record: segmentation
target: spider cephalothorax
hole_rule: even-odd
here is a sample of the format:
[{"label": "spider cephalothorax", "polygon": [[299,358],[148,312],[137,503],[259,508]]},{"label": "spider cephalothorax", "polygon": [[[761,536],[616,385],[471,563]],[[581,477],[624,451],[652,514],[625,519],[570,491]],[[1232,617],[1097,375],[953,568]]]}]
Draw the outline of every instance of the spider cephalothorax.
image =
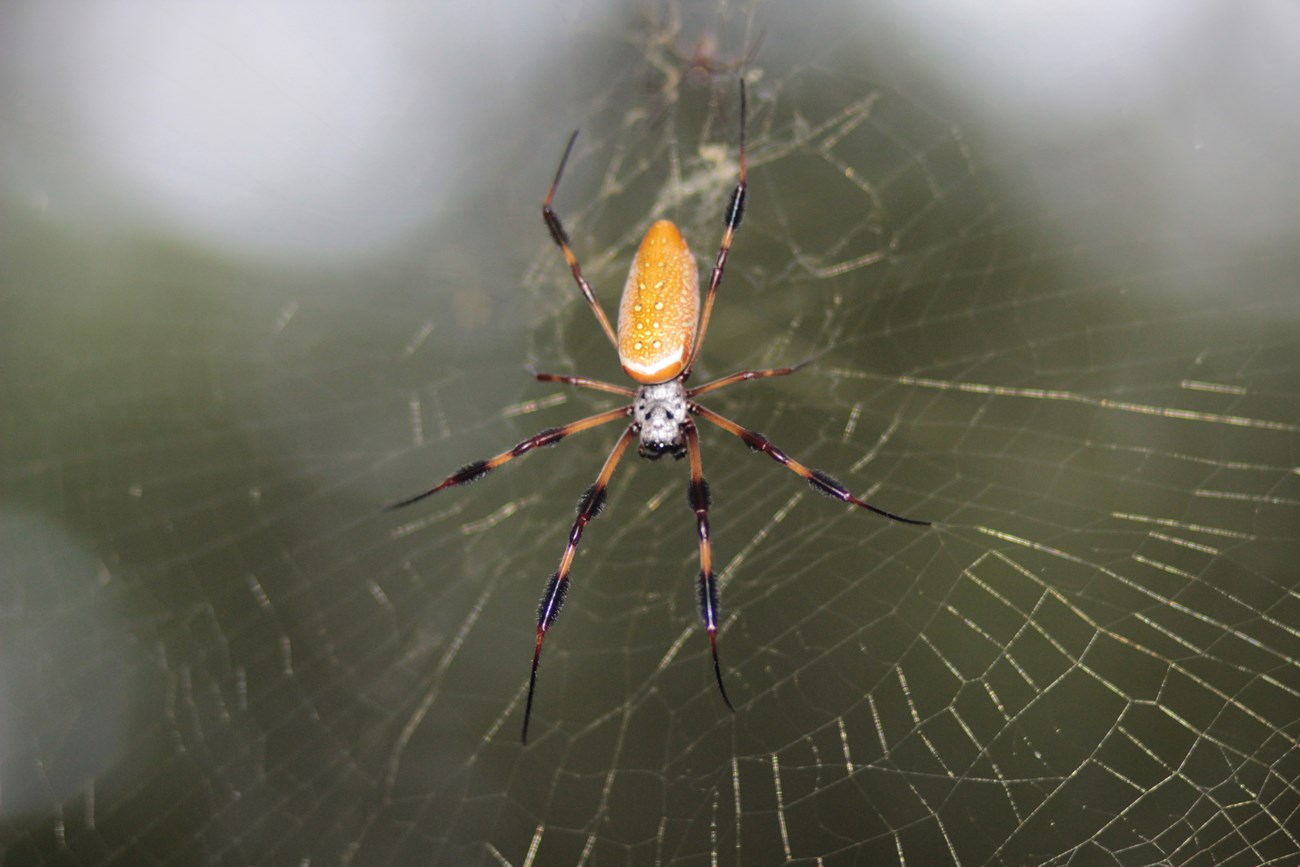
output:
[{"label": "spider cephalothorax", "polygon": [[632,439],[639,439],[638,454],[653,460],[669,454],[678,459],[689,457],[688,501],[697,521],[700,565],[697,598],[710,643],[716,681],[724,702],[730,708],[718,659],[719,593],[713,566],[708,516],[711,498],[703,473],[696,416],[716,425],[805,479],[818,492],[903,523],[925,525],[929,522],[899,516],[866,503],[826,473],[804,466],[773,445],[768,439],[696,403],[697,396],[746,380],[791,375],[796,367],[741,371],[693,388],[685,387],[701,347],[734,235],[742,220],[746,190],[745,129],[745,93],[743,79],[740,88],[740,172],[724,215],[725,228],[700,315],[698,265],[675,224],[661,219],[649,227],[633,260],[620,305],[617,334],[585,278],[552,202],[578,133],[571,136],[543,206],[543,217],[579,288],[616,351],[624,371],[639,386],[632,388],[578,376],[534,373],[539,381],[565,383],[629,397],[633,403],[542,431],[493,457],[468,464],[431,489],[392,505],[391,509],[417,502],[448,487],[468,483],[535,448],[556,443],[571,434],[620,419],[631,419],[590,487],[578,502],[578,512],[558,568],[548,581],[538,608],[536,636],[522,734],[526,743],[543,639],[558,615],[566,595],[574,555],[586,525],[601,512],[608,482]]},{"label": "spider cephalothorax", "polygon": [[639,440],[638,453],[644,458],[657,459],[668,453],[678,460],[686,456],[684,426],[688,416],[688,404],[684,382],[678,377],[663,383],[644,385],[637,389],[633,405],[633,423],[639,430]]}]

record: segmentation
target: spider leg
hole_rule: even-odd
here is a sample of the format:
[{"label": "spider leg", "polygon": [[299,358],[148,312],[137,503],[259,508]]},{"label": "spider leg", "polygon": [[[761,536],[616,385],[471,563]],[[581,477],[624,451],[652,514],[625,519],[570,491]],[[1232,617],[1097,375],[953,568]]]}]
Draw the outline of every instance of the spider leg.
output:
[{"label": "spider leg", "polygon": [[681,375],[683,381],[689,376],[704,341],[716,295],[723,273],[735,231],[740,225],[743,216],[747,183],[745,136],[746,105],[744,79],[740,79],[740,131],[739,140],[740,170],[738,182],[732,193],[724,215],[725,231],[711,275],[696,339],[690,358]]},{"label": "spider leg", "polygon": [[712,567],[708,511],[711,501],[710,491],[702,472],[701,453],[696,425],[688,419],[683,426],[690,463],[689,502],[696,515],[699,539],[700,573],[698,577],[698,590],[700,611],[707,630],[710,642],[716,681],[725,704],[734,713],[734,708],[725,690],[717,650],[717,634],[719,614],[719,597],[716,579]]},{"label": "spider leg", "polygon": [[520,442],[510,449],[485,460],[480,460],[466,465],[435,486],[421,493],[386,506],[384,510],[394,510],[420,501],[447,488],[476,481],[503,464],[537,447],[552,445],[571,434],[631,415],[632,407],[626,406],[604,412],[557,427],[546,429]]},{"label": "spider leg", "polygon": [[790,375],[800,369],[804,364],[800,364],[790,367],[773,369],[740,371],[687,390],[687,397],[692,398],[701,394],[723,388],[739,382],[757,379]]},{"label": "spider leg", "polygon": [[613,328],[590,285],[583,276],[579,262],[570,245],[570,241],[559,217],[552,208],[552,202],[578,134],[576,129],[569,140],[551,186],[543,204],[543,217],[555,243],[559,246],[578,286],[612,345],[618,350],[618,342]]},{"label": "spider leg", "polygon": [[635,395],[635,390],[627,387],[579,376],[560,375],[541,372],[529,367],[529,371],[538,381],[547,382],[556,382],[573,385],[606,392],[624,395],[629,397]]},{"label": "spider leg", "polygon": [[526,745],[541,651],[545,634],[558,616],[567,592],[569,574],[577,547],[586,524],[599,514],[604,505],[607,485],[626,448],[637,435],[637,426],[630,425],[614,446],[596,480],[583,495],[578,504],[578,513],[558,569],[550,578],[539,604],[537,630],[521,739]]},{"label": "spider leg", "polygon": [[900,516],[872,505],[856,497],[841,483],[822,471],[807,467],[787,455],[761,434],[747,429],[732,421],[692,401],[688,403],[689,411],[718,426],[741,439],[753,450],[765,453],[774,460],[807,480],[814,490],[896,521],[914,525],[929,526],[931,522]]}]

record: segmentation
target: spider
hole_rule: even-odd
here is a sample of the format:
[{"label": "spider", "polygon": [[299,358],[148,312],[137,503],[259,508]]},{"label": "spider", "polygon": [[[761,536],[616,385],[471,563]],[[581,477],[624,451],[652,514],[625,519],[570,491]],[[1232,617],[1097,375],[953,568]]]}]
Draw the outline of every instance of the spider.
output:
[{"label": "spider", "polygon": [[696,417],[714,424],[805,479],[818,492],[898,522],[926,526],[931,522],[900,516],[860,500],[832,476],[796,461],[762,435],[700,405],[695,398],[742,381],[791,375],[798,367],[740,371],[692,388],[686,386],[703,343],[733,238],[742,220],[746,195],[745,94],[743,78],[740,83],[739,178],[724,213],[725,229],[699,316],[699,268],[679,230],[670,220],[658,220],[648,229],[634,258],[620,304],[618,328],[616,332],[586,279],[552,203],[578,134],[572,133],[542,207],[544,221],[568,264],[577,285],[617,353],[624,371],[638,385],[634,388],[577,376],[532,372],[538,381],[562,383],[630,397],[632,403],[537,433],[498,455],[468,464],[428,490],[390,505],[390,510],[410,505],[448,488],[474,482],[504,464],[539,447],[553,445],[572,434],[622,419],[632,419],[613,447],[597,477],[577,502],[577,514],[558,568],[549,579],[539,604],[535,642],[521,738],[526,745],[543,641],[565,602],[575,552],[587,524],[603,510],[609,481],[631,441],[638,440],[638,455],[654,461],[666,455],[689,459],[688,502],[696,517],[699,545],[698,602],[710,644],[715,677],[723,702],[735,712],[726,691],[718,655],[719,589],[713,568],[708,513],[712,497],[703,473]]}]

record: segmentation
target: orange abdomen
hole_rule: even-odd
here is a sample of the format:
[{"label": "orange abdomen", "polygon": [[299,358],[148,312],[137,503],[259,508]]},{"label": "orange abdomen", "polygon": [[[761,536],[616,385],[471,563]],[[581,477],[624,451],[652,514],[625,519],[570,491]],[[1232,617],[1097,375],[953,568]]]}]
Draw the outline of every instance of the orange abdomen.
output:
[{"label": "orange abdomen", "polygon": [[696,330],[699,310],[699,280],[698,267],[681,233],[671,221],[661,220],[651,226],[642,240],[632,264],[621,302],[617,329],[619,359],[626,373],[637,382],[648,384],[665,382],[677,376],[689,360]]}]

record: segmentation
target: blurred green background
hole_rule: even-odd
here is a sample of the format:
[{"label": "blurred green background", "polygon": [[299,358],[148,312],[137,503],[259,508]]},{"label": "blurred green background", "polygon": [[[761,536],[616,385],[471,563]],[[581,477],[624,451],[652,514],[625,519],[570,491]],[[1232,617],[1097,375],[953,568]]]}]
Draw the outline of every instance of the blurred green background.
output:
[{"label": "blurred green background", "polygon": [[[977,10],[957,4],[753,3],[319,7],[291,3],[170,8],[116,1],[79,13],[38,3],[10,3],[0,15],[0,849],[5,864],[1293,863],[1297,843],[1298,401],[1295,14],[1287,5],[1154,4]],[[611,397],[533,382],[524,367],[619,380],[619,367],[543,226],[538,209],[570,130],[582,131],[557,202],[588,276],[612,316],[639,235],[659,216],[677,221],[707,269],[737,166],[736,79],[748,82],[750,197],[696,378],[816,359],[796,376],[737,386],[707,401],[885,509],[937,522],[924,530],[849,511],[715,428],[702,430],[715,551],[724,584],[720,651],[736,715],[717,696],[694,596],[697,551],[683,464],[626,459],[580,549],[565,614],[548,636],[529,747],[518,742],[536,602],[616,429],[587,432],[401,513],[380,508],[544,428],[617,404]]]}]

